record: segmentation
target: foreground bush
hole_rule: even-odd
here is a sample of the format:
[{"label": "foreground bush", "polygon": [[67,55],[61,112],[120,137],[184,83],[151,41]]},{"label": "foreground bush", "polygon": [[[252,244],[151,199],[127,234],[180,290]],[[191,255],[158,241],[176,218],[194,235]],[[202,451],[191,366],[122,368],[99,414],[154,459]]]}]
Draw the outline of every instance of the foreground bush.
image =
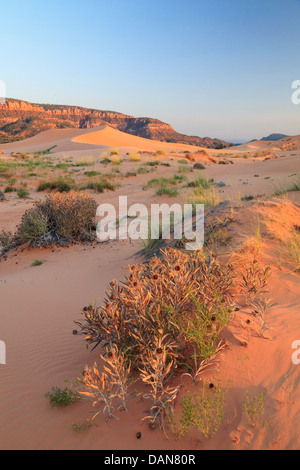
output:
[{"label": "foreground bush", "polygon": [[14,235],[2,233],[0,240],[2,246],[5,251],[16,246],[27,243],[33,246],[45,246],[54,243],[61,244],[73,241],[77,242],[88,241],[92,241],[95,237],[95,218],[97,206],[96,202],[87,194],[82,194],[74,192],[68,193],[56,193],[48,195],[45,200],[36,202],[34,207],[25,212],[19,225],[17,231]]},{"label": "foreground bush", "polygon": [[169,404],[173,402],[179,389],[167,386],[169,379],[177,370],[188,374],[194,379],[210,364],[215,361],[224,344],[220,339],[220,333],[231,317],[230,293],[233,275],[231,266],[221,268],[214,257],[206,258],[201,251],[188,254],[170,248],[161,252],[161,256],[152,258],[147,264],[131,267],[129,276],[122,286],[112,281],[104,307],[100,307],[89,305],[83,309],[84,321],[76,322],[80,329],[76,334],[84,335],[86,343],[95,346],[101,345],[107,353],[103,358],[108,364],[103,375],[98,370],[97,365],[86,369],[82,382],[86,389],[84,393],[103,409],[99,410],[109,417],[113,416],[113,399],[117,397],[120,404],[120,390],[122,390],[123,403],[127,392],[128,378],[133,374],[138,373],[139,377],[148,387],[148,392],[143,396],[152,402],[147,419],[164,427],[163,418]]}]

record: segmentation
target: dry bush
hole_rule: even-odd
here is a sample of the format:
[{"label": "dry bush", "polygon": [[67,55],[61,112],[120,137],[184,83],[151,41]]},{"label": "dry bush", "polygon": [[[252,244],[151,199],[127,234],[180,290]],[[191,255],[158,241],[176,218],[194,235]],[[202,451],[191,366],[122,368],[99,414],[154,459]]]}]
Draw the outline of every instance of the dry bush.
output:
[{"label": "dry bush", "polygon": [[262,266],[254,257],[253,259],[245,259],[243,265],[239,270],[240,281],[236,284],[242,289],[241,292],[245,297],[245,301],[247,305],[252,303],[256,296],[260,295],[266,292],[267,281],[271,274],[271,270],[270,266]]},{"label": "dry bush", "polygon": [[100,307],[89,305],[83,309],[83,321],[76,322],[80,329],[77,333],[85,336],[86,343],[94,346],[115,347],[118,351],[131,366],[132,372],[138,372],[141,380],[149,385],[150,391],[143,396],[153,401],[147,417],[152,424],[156,422],[163,428],[163,416],[167,405],[175,399],[178,390],[167,386],[168,379],[177,371],[189,373],[195,379],[202,369],[216,359],[216,354],[224,347],[220,339],[220,333],[229,320],[232,311],[230,296],[233,274],[231,266],[220,266],[214,256],[206,258],[201,252],[186,253],[170,248],[161,251],[161,256],[153,258],[145,264],[131,267],[129,276],[121,286],[115,282],[111,283],[104,306]]},{"label": "dry bush", "polygon": [[[16,246],[26,243],[35,246],[45,246],[54,243],[67,243],[71,241],[81,242],[82,241],[92,241],[95,237],[95,219],[97,204],[89,195],[73,192],[66,194],[55,193],[48,195],[44,201],[36,201],[34,207],[25,212],[16,232],[13,237],[13,244],[10,239],[10,246]],[[3,236],[1,244],[4,249],[7,244],[7,237]]]}]

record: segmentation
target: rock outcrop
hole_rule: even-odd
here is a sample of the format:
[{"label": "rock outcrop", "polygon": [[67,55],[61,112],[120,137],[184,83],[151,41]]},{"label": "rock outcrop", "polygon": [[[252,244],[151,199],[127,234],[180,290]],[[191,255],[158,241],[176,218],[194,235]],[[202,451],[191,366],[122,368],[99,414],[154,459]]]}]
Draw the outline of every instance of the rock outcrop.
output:
[{"label": "rock outcrop", "polygon": [[168,142],[180,143],[212,148],[229,146],[229,144],[221,140],[207,137],[203,138],[195,136],[189,136],[178,133],[168,124],[156,119],[142,117],[138,118],[128,115],[116,112],[84,108],[76,106],[49,105],[47,104],[35,104],[19,100],[11,99],[7,99],[5,104],[0,104],[0,143],[10,142],[27,138],[35,135],[42,131],[57,128],[92,128],[106,123],[115,128],[124,132],[145,138]]}]

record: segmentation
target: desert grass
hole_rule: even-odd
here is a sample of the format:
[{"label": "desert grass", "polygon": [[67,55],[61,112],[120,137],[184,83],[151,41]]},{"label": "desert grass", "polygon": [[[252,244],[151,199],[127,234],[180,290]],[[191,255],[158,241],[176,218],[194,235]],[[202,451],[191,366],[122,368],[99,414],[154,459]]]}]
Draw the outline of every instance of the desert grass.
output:
[{"label": "desert grass", "polygon": [[219,204],[221,201],[220,197],[217,195],[215,190],[212,186],[207,189],[201,187],[197,187],[187,201],[195,207],[198,204],[204,204],[205,207],[213,207]]},{"label": "desert grass", "polygon": [[296,272],[300,272],[300,233],[298,229],[294,228],[291,232],[290,236],[284,241],[284,250],[281,250],[283,255],[288,255],[285,258],[291,268]]},{"label": "desert grass", "polygon": [[265,394],[262,392],[251,399],[247,390],[243,403],[243,410],[248,422],[251,426],[255,428],[263,424],[265,408]]},{"label": "desert grass", "polygon": [[169,418],[172,431],[177,438],[186,437],[191,427],[196,428],[206,440],[215,435],[219,429],[225,417],[224,404],[229,385],[225,388],[222,388],[218,382],[215,384],[210,384],[204,381],[199,393],[185,395],[181,403],[181,413],[170,411]]},{"label": "desert grass", "polygon": [[141,157],[140,153],[133,153],[129,155],[129,160],[133,162],[137,162],[141,161]]},{"label": "desert grass", "polygon": [[84,157],[80,157],[75,160],[75,166],[80,167],[90,166],[94,166],[95,164],[95,158],[92,156],[88,156]]}]

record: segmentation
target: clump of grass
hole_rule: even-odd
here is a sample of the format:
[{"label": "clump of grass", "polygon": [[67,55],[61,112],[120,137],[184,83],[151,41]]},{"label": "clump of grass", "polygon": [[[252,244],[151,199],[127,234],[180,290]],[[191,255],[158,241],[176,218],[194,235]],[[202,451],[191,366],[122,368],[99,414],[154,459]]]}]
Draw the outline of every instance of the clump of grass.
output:
[{"label": "clump of grass", "polygon": [[51,407],[55,408],[60,407],[62,408],[74,403],[80,401],[81,399],[80,395],[76,392],[75,393],[72,389],[68,388],[61,389],[57,387],[53,387],[51,392],[46,393],[45,396],[50,402]]},{"label": "clump of grass", "polygon": [[182,181],[184,177],[177,175],[173,176],[175,177],[169,178],[163,178],[165,177],[151,179],[144,187],[143,189],[146,189],[150,187],[156,187],[156,195],[165,195],[176,196],[178,195],[178,191],[176,187],[175,187],[177,183]]},{"label": "clump of grass", "polygon": [[193,192],[192,196],[189,198],[189,202],[194,206],[196,206],[196,204],[203,204],[207,207],[212,207],[220,203],[220,199],[216,193],[214,188],[210,187],[207,189],[201,187],[197,187]]},{"label": "clump of grass", "polygon": [[205,168],[205,166],[203,164],[199,163],[195,163],[193,166],[194,169],[199,170],[204,170]]},{"label": "clump of grass", "polygon": [[47,155],[51,153],[51,149],[52,150],[58,146],[56,145],[55,145],[51,147],[41,151],[35,152],[35,155],[40,156],[42,156]]},{"label": "clump of grass", "polygon": [[165,156],[166,154],[165,150],[161,149],[160,149],[156,150],[156,151],[154,155],[157,156]]},{"label": "clump of grass", "polygon": [[46,181],[40,182],[37,188],[37,192],[41,192],[47,190],[47,189],[51,190],[55,190],[61,193],[71,191],[71,183],[62,179],[57,179],[59,180],[50,181]]},{"label": "clump of grass", "polygon": [[290,236],[285,240],[284,245],[285,245],[288,256],[288,260],[294,270],[294,271],[299,272],[300,270],[300,233],[297,229],[293,229]]},{"label": "clump of grass", "polygon": [[90,178],[95,176],[99,175],[99,172],[93,170],[91,171],[85,171],[84,174]]},{"label": "clump of grass", "polygon": [[123,160],[116,154],[113,154],[111,158],[111,160],[110,160],[113,165],[119,165],[121,164]]},{"label": "clump of grass", "polygon": [[89,156],[87,157],[83,157],[77,158],[75,166],[80,167],[90,166],[94,166],[95,162],[95,160],[93,156]]},{"label": "clump of grass", "polygon": [[85,421],[81,423],[69,424],[66,427],[71,430],[75,432],[75,433],[79,433],[84,432],[91,428],[94,424],[91,419],[86,419]]},{"label": "clump of grass", "polygon": [[24,199],[28,197],[29,195],[29,193],[27,189],[25,188],[20,188],[17,192],[18,197],[22,199]]},{"label": "clump of grass", "polygon": [[41,266],[43,263],[43,261],[39,260],[34,260],[36,261],[32,262],[31,266],[34,267]]},{"label": "clump of grass", "polygon": [[224,389],[216,382],[211,390],[205,381],[200,391],[200,394],[186,395],[183,399],[181,404],[182,408],[181,415],[171,412],[169,416],[171,427],[173,432],[178,438],[185,437],[188,433],[191,427],[193,427],[200,431],[204,438],[208,439],[217,433],[225,417],[224,404],[226,395],[228,388]]},{"label": "clump of grass", "polygon": [[137,162],[141,160],[141,155],[138,153],[133,153],[132,155],[131,153],[129,157],[130,161]]},{"label": "clump of grass", "polygon": [[112,191],[115,191],[116,187],[106,180],[101,180],[103,181],[94,182],[90,182],[85,186],[83,187],[86,189],[90,189],[95,191],[99,193],[103,193],[105,189]]},{"label": "clump of grass", "polygon": [[207,189],[211,186],[210,185],[209,181],[205,178],[201,176],[198,176],[195,180],[188,183],[188,187],[198,188]]},{"label": "clump of grass", "polygon": [[254,396],[252,400],[250,398],[247,390],[243,403],[243,410],[247,418],[249,424],[255,428],[263,424],[264,414],[265,408],[265,395],[262,391],[258,396]]},{"label": "clump of grass", "polygon": [[111,156],[115,155],[119,155],[119,151],[118,148],[110,148],[109,152]]},{"label": "clump of grass", "polygon": [[8,186],[4,189],[5,194],[6,193],[16,192],[17,190],[16,188],[10,185]]},{"label": "clump of grass", "polygon": [[155,194],[158,196],[167,195],[174,197],[178,195],[178,189],[176,188],[169,187],[165,185],[162,185],[157,189]]}]

